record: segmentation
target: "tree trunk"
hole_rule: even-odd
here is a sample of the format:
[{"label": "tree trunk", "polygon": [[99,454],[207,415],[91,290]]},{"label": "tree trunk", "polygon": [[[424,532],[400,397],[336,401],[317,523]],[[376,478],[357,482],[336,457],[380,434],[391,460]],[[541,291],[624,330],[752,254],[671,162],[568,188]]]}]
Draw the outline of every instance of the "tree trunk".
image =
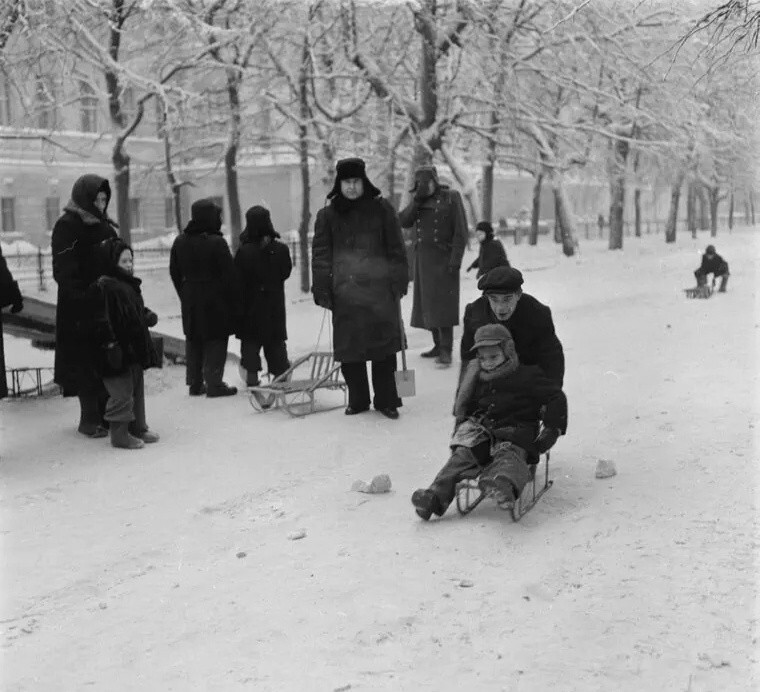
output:
[{"label": "tree trunk", "polygon": [[117,143],[112,153],[112,161],[114,168],[114,184],[116,193],[117,213],[117,221],[119,225],[119,232],[122,239],[131,246],[132,242],[131,235],[131,223],[129,203],[130,189],[130,157]]},{"label": "tree trunk", "polygon": [[609,240],[608,249],[623,249],[623,226],[625,199],[626,171],[628,155],[630,146],[628,141],[619,139],[614,142],[613,149],[613,159],[610,176],[610,202],[609,225]]},{"label": "tree trunk", "polygon": [[697,238],[696,201],[696,195],[693,182],[689,182],[687,186],[687,207],[686,211],[687,215],[687,228],[691,233],[693,238]]},{"label": "tree trunk", "polygon": [[720,188],[717,186],[708,189],[708,193],[710,216],[710,231],[711,237],[717,237],[718,221],[718,211],[720,200]]},{"label": "tree trunk", "polygon": [[529,245],[536,246],[538,241],[539,220],[540,214],[540,202],[543,178],[543,173],[540,172],[535,175],[532,196],[531,225],[529,240]]},{"label": "tree trunk", "polygon": [[565,256],[570,257],[574,255],[576,246],[574,222],[572,210],[568,199],[565,193],[562,181],[558,174],[554,172],[551,177],[551,183],[555,199],[555,208],[558,219],[558,224],[563,253]]},{"label": "tree trunk", "polygon": [[731,190],[729,200],[728,226],[730,232],[733,228],[734,222],[734,192],[735,191]]},{"label": "tree trunk", "polygon": [[486,162],[483,167],[482,178],[481,219],[490,222],[493,220],[493,206],[494,172],[497,146],[496,137],[499,121],[497,113],[494,110],[489,115],[490,122],[491,136],[487,141],[486,154]]},{"label": "tree trunk", "polygon": [[229,225],[231,244],[233,254],[237,251],[241,229],[241,210],[238,181],[237,156],[241,135],[240,77],[236,71],[229,69],[227,73],[227,88],[230,110],[230,131],[228,145],[225,154],[225,173],[229,212]]},{"label": "tree trunk", "polygon": [[707,230],[710,228],[709,209],[709,203],[706,197],[705,186],[699,185],[695,188],[698,205],[699,217],[699,230]]},{"label": "tree trunk", "polygon": [[642,233],[641,228],[641,189],[637,186],[634,190],[634,215],[635,233],[635,237],[641,237]]},{"label": "tree trunk", "polygon": [[665,231],[665,239],[666,243],[672,243],[676,241],[677,224],[679,203],[680,199],[681,189],[684,177],[684,173],[679,173],[671,188],[671,198],[668,216]]},{"label": "tree trunk", "polygon": [[748,194],[749,200],[749,207],[750,211],[751,225],[754,226],[755,224],[755,218],[754,197],[751,189]]},{"label": "tree trunk", "polygon": [[308,44],[305,38],[303,48],[301,66],[299,74],[299,113],[300,117],[299,134],[299,158],[301,178],[302,197],[301,204],[301,215],[299,227],[300,281],[301,292],[307,293],[310,289],[310,259],[309,248],[310,208],[310,187],[309,148],[307,122],[309,116],[307,67],[308,63]]},{"label": "tree trunk", "polygon": [[182,232],[182,217],[181,194],[182,183],[179,182],[173,169],[172,150],[166,113],[164,109],[161,120],[160,133],[164,143],[164,157],[167,180],[172,193],[173,205],[173,214],[176,228],[179,234]]}]

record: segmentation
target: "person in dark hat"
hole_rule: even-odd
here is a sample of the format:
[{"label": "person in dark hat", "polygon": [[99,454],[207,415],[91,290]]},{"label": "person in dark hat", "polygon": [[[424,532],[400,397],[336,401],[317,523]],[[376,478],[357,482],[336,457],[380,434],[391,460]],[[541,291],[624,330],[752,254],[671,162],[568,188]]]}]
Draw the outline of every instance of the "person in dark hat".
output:
[{"label": "person in dark hat", "polygon": [[473,269],[478,269],[476,277],[479,278],[495,267],[502,266],[510,266],[505,249],[501,241],[495,237],[494,230],[490,222],[482,221],[477,224],[475,233],[479,243],[479,255],[467,269],[467,273]]},{"label": "person in dark hat", "polygon": [[460,194],[439,183],[436,167],[432,166],[422,166],[415,171],[412,201],[399,214],[402,227],[413,229],[414,287],[411,326],[431,331],[434,344],[432,349],[422,353],[422,357],[435,358],[439,365],[446,367],[452,365],[453,327],[459,324],[459,307],[460,269],[468,235],[465,211]]},{"label": "person in dark hat", "polygon": [[259,385],[259,372],[262,368],[260,353],[263,347],[269,373],[276,378],[288,369],[285,290],[284,285],[292,270],[292,261],[287,245],[279,241],[280,236],[274,229],[269,210],[261,206],[253,206],[246,213],[246,226],[240,236],[240,246],[236,253],[234,261],[241,293],[241,314],[235,334],[240,339],[241,366],[246,374],[247,386]]},{"label": "person in dark hat", "polygon": [[103,419],[108,394],[95,365],[99,352],[99,347],[93,333],[98,307],[92,303],[89,289],[100,273],[98,247],[102,241],[116,237],[116,225],[106,213],[112,195],[108,180],[96,174],[86,174],[77,179],[72,188],[71,198],[53,228],[51,241],[53,276],[57,284],[56,327],[54,370],[54,381],[60,386],[64,397],[78,396],[80,406],[78,432],[90,438],[100,438],[108,435]]},{"label": "person in dark hat", "polygon": [[728,264],[716,251],[715,246],[709,244],[703,253],[700,267],[694,273],[698,287],[706,285],[708,275],[713,274],[714,280],[720,278],[721,282],[718,292],[726,292],[727,283],[729,276],[729,269]]},{"label": "person in dark hat", "polygon": [[171,248],[169,269],[172,282],[181,302],[183,329],[186,339],[186,381],[191,396],[223,397],[237,394],[237,389],[223,382],[229,336],[234,332],[238,300],[235,269],[230,249],[221,231],[223,210],[211,199],[200,199],[191,205],[191,219],[182,233],[175,240]]},{"label": "person in dark hat", "polygon": [[[12,275],[3,256],[1,247],[0,250],[0,309],[11,306],[11,313],[15,314],[19,312],[23,309],[23,299],[19,287],[18,282],[14,280]],[[2,314],[0,311],[0,399],[4,398],[8,396],[8,391],[5,367],[5,362],[2,319]]]},{"label": "person in dark hat", "polygon": [[141,280],[134,275],[133,249],[120,238],[105,240],[100,246],[102,274],[92,287],[94,298],[104,307],[96,321],[95,334],[101,349],[101,355],[97,363],[109,396],[105,412],[105,419],[109,424],[111,443],[114,448],[139,449],[146,443],[156,443],[160,437],[149,429],[146,419],[143,370],[160,365],[149,331],[158,321],[158,316],[144,305],[141,289]]},{"label": "person in dark hat", "polygon": [[380,196],[380,192],[367,178],[364,160],[357,158],[338,160],[334,185],[328,195],[329,203],[317,213],[312,249],[312,293],[316,304],[332,311],[334,358],[341,362],[341,370],[348,387],[347,415],[354,415],[370,409],[370,399],[367,360],[372,362],[373,406],[391,420],[399,417],[398,409],[402,404],[397,392],[395,379],[396,355],[402,348],[404,336],[401,328],[400,300],[408,290],[408,265],[398,217],[391,204]]},{"label": "person in dark hat", "polygon": [[411,497],[418,516],[427,521],[434,514],[441,516],[455,497],[457,483],[462,479],[479,477],[478,484],[482,492],[493,491],[501,501],[514,502],[530,479],[529,462],[551,448],[567,428],[567,400],[559,384],[547,377],[539,367],[521,364],[514,342],[508,329],[501,324],[486,324],[476,330],[472,350],[473,358],[468,364],[458,392],[454,408],[456,427],[450,443],[451,455],[429,488],[416,490]]},{"label": "person in dark hat", "polygon": [[556,334],[550,309],[532,296],[522,291],[523,277],[519,270],[505,266],[492,269],[479,280],[478,287],[483,293],[481,297],[469,304],[465,308],[460,352],[463,372],[467,364],[474,356],[472,351],[476,329],[488,324],[501,324],[508,328],[513,338],[520,361],[526,365],[537,365],[561,387],[563,383],[565,366],[563,347]]}]

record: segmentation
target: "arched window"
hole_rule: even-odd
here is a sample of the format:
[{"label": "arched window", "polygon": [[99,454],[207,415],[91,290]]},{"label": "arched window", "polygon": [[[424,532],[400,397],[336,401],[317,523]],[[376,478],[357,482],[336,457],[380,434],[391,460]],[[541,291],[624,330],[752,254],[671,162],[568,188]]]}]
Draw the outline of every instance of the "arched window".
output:
[{"label": "arched window", "polygon": [[56,125],[56,102],[54,90],[52,83],[48,80],[42,77],[38,77],[36,81],[36,86],[35,99],[37,127],[41,129],[53,129]]},{"label": "arched window", "polygon": [[86,132],[94,133],[98,132],[98,109],[99,103],[94,88],[86,81],[80,80],[79,84],[80,98],[80,113],[81,131]]},{"label": "arched window", "polygon": [[7,126],[11,125],[12,116],[11,105],[10,85],[8,79],[4,74],[0,74],[0,126]]}]

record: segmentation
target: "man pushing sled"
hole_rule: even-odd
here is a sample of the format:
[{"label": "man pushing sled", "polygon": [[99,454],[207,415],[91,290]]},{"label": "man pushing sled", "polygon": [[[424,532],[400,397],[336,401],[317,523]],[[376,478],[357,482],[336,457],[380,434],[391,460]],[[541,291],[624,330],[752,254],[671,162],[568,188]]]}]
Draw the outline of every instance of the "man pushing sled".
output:
[{"label": "man pushing sled", "polygon": [[[539,366],[521,365],[510,331],[501,324],[489,324],[476,329],[473,349],[478,357],[470,361],[464,373],[455,402],[456,427],[450,443],[451,456],[428,489],[417,489],[411,497],[416,512],[422,519],[429,520],[432,515],[442,516],[455,496],[459,481],[479,477],[478,486],[485,493],[495,495],[499,503],[514,503],[532,477],[529,464],[552,447],[560,435],[565,434],[567,423],[567,400],[558,383],[547,377]],[[539,433],[542,407],[544,425]]]}]

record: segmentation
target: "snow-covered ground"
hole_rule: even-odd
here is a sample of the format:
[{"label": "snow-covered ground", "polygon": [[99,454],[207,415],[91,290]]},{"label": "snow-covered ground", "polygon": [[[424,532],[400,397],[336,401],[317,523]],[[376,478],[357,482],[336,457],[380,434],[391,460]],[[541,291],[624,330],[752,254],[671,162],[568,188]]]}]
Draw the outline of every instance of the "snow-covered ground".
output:
[{"label": "snow-covered ground", "polygon": [[[349,419],[339,410],[295,420],[280,412],[255,415],[244,396],[213,400],[187,397],[181,367],[148,372],[148,418],[162,442],[133,453],[76,435],[77,402],[55,398],[0,402],[3,579],[0,612],[5,637],[0,665],[5,690],[305,690],[642,691],[741,692],[758,689],[758,361],[760,334],[757,302],[760,231],[721,233],[715,243],[732,268],[729,292],[703,301],[683,298],[708,237],[665,246],[662,235],[627,239],[623,252],[609,252],[601,242],[582,242],[580,256],[566,260],[554,245],[507,247],[512,262],[525,271],[526,290],[550,305],[566,351],[570,428],[552,453],[553,488],[518,525],[494,506],[482,506],[465,519],[452,511],[441,520],[422,523],[411,510],[410,492],[428,483],[446,458],[456,368],[442,371],[418,356],[430,337],[410,329],[410,364],[417,372],[417,396],[406,400],[400,420],[390,421],[373,412]],[[299,294],[293,277],[289,320],[291,354],[304,353],[315,346],[322,313]],[[178,330],[178,306],[165,276],[146,281],[146,301],[162,313],[161,329]],[[352,481],[390,473],[394,490],[385,496],[350,492]],[[606,481],[593,478],[598,458],[614,459],[619,475]],[[462,305],[478,296],[472,272],[463,280]],[[297,529],[306,529],[303,540],[287,539]],[[231,359],[227,379],[238,379]]]}]

